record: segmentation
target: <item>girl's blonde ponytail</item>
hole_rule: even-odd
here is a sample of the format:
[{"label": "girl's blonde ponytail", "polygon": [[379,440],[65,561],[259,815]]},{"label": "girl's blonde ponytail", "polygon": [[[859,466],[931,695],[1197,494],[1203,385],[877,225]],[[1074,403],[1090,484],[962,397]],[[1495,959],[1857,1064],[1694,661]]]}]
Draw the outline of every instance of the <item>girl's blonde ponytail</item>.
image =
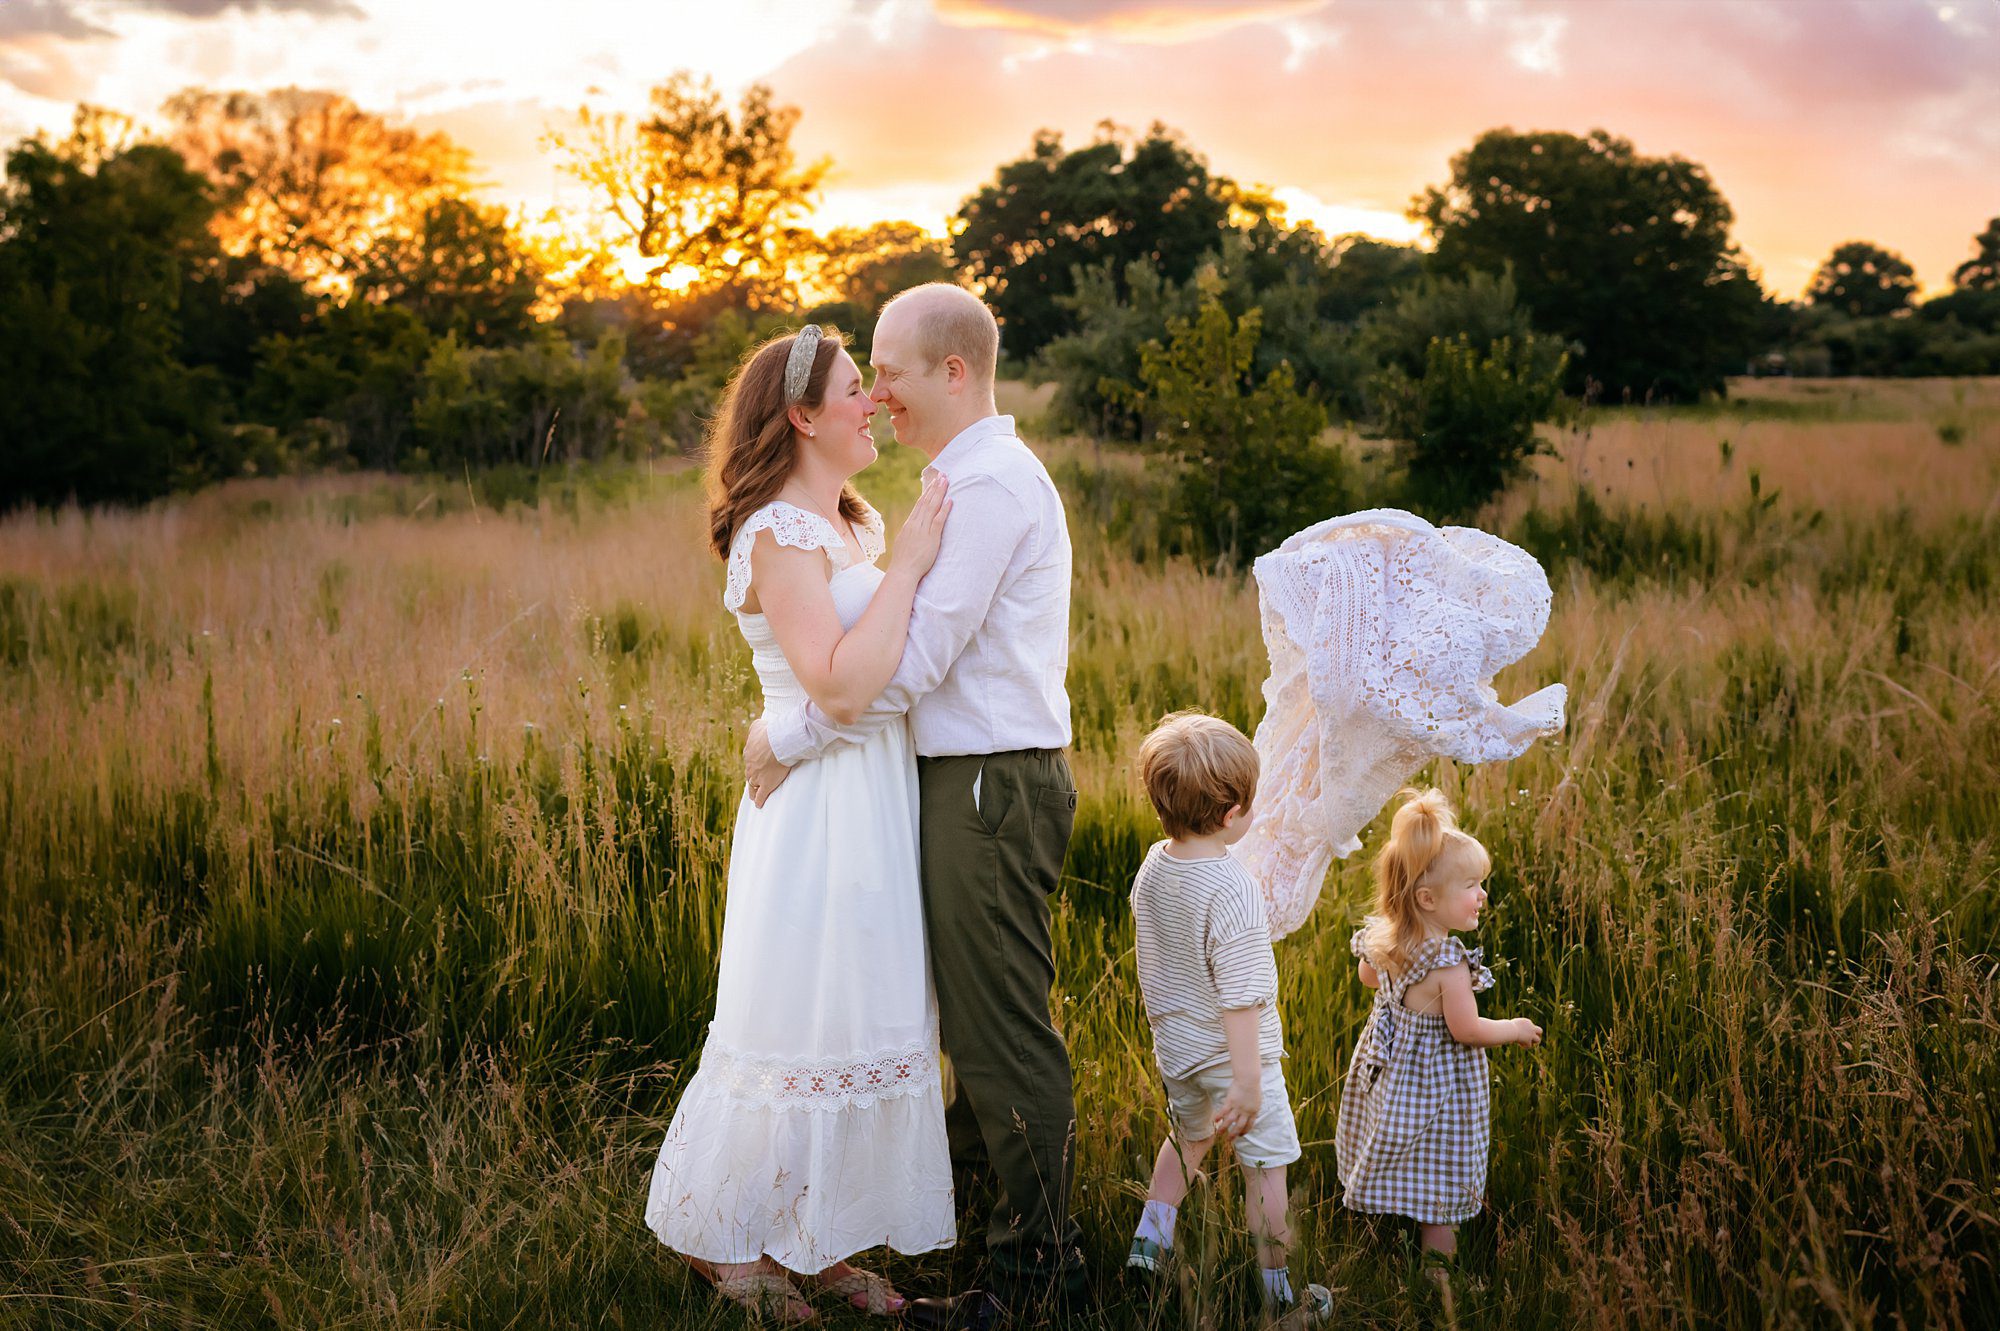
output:
[{"label": "girl's blonde ponytail", "polygon": [[1478,844],[1460,829],[1446,797],[1440,790],[1407,788],[1400,793],[1406,798],[1393,817],[1389,839],[1375,858],[1376,895],[1373,913],[1365,923],[1363,944],[1377,968],[1398,974],[1411,964],[1413,947],[1423,937],[1424,925],[1415,894],[1438,859],[1456,838]]}]

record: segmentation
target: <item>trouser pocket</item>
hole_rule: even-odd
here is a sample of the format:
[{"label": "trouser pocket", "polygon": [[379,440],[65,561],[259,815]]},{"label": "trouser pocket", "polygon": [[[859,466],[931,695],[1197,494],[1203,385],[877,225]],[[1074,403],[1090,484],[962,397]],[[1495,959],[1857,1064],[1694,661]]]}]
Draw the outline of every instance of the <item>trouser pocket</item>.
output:
[{"label": "trouser pocket", "polygon": [[1026,859],[1026,876],[1046,895],[1053,894],[1059,884],[1068,845],[1074,829],[1077,795],[1071,786],[1042,785],[1033,790],[1033,813]]}]

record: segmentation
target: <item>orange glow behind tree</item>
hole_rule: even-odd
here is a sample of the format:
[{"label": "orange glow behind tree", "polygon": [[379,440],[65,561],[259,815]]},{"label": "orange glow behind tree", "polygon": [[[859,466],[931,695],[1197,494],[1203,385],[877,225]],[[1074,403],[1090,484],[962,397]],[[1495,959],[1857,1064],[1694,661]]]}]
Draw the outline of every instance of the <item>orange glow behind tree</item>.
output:
[{"label": "orange glow behind tree", "polygon": [[217,182],[221,204],[213,227],[227,252],[255,256],[320,293],[346,294],[365,261],[364,257],[382,234],[421,235],[425,213],[444,199],[466,195],[472,187],[469,153],[443,133],[422,133],[364,110],[339,93],[290,88],[258,93],[189,89],[166,103],[167,140],[193,168]]},{"label": "orange glow behind tree", "polygon": [[814,247],[806,222],[829,163],[799,164],[791,144],[799,108],[773,104],[771,90],[759,84],[748,89],[733,116],[710,81],[682,71],[651,90],[649,116],[636,121],[621,113],[579,109],[573,127],[549,132],[545,143],[559,156],[561,169],[587,187],[607,226],[643,260],[636,275],[655,290],[699,296],[729,289],[751,308],[783,303],[795,292],[800,258]]}]

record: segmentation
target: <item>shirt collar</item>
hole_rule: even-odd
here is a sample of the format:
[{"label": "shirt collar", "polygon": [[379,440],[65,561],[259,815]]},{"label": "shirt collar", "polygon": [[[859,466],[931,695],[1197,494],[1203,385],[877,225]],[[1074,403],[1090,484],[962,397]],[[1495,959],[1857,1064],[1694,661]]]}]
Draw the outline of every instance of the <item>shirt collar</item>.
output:
[{"label": "shirt collar", "polygon": [[941,472],[948,478],[986,441],[993,438],[1015,436],[1015,418],[1011,415],[1000,414],[982,418],[968,426],[955,436],[925,470]]}]

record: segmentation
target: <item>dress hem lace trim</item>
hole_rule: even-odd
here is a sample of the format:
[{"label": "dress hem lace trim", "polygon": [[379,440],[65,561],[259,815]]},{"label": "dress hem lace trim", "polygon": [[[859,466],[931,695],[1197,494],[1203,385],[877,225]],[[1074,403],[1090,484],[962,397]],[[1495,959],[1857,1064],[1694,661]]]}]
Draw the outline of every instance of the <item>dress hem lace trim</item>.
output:
[{"label": "dress hem lace trim", "polygon": [[712,1036],[705,1045],[697,1076],[718,1084],[717,1089],[735,1103],[778,1109],[832,1110],[871,1106],[879,1101],[939,1091],[941,1079],[936,1038],[862,1056],[818,1059],[755,1055],[734,1049]]}]

